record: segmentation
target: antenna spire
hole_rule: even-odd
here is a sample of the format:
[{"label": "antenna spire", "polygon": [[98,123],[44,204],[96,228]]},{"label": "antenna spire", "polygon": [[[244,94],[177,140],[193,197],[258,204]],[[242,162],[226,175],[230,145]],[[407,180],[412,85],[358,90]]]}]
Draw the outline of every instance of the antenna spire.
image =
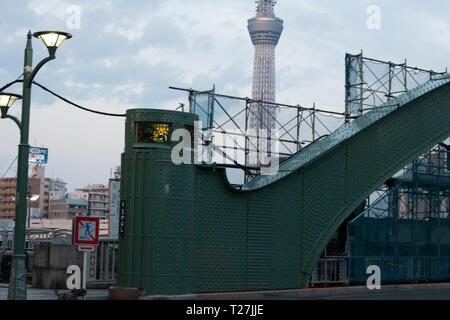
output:
[{"label": "antenna spire", "polygon": [[255,2],[257,5],[257,16],[260,17],[273,17],[275,16],[274,11],[274,7],[277,2],[276,0],[256,0]]}]

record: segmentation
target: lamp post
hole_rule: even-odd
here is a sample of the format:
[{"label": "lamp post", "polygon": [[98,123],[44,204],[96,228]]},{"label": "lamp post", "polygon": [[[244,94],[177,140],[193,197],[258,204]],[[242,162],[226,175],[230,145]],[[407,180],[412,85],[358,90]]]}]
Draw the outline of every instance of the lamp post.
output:
[{"label": "lamp post", "polygon": [[[20,130],[20,139],[18,161],[16,197],[16,206],[14,236],[13,256],[10,280],[8,290],[8,300],[27,300],[26,287],[26,265],[25,242],[25,233],[27,210],[28,173],[29,135],[30,106],[32,82],[37,73],[42,67],[46,63],[54,59],[56,51],[63,41],[72,37],[69,33],[49,31],[33,33],[33,36],[42,40],[47,47],[49,52],[49,56],[42,60],[33,70],[32,63],[33,54],[32,43],[32,35],[30,31],[27,36],[27,43],[25,48],[23,90],[22,97],[11,94],[0,93],[0,98],[1,118],[8,118],[14,121],[18,126]],[[22,98],[22,112],[20,121],[15,117],[7,114],[8,110],[16,100]]]},{"label": "lamp post", "polygon": [[31,218],[31,209],[29,205],[31,203],[38,201],[40,197],[40,195],[33,194],[29,194],[27,198],[28,202],[27,211],[27,227],[30,228],[31,222],[30,224]]}]

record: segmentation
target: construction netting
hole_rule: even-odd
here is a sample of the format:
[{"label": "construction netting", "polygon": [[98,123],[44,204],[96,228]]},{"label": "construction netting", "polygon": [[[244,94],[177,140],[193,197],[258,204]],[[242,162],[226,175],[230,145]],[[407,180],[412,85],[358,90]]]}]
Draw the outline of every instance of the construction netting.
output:
[{"label": "construction netting", "polygon": [[348,269],[351,282],[363,282],[367,280],[366,268],[371,265],[378,265],[382,273],[382,281],[389,282],[404,282],[428,280],[450,280],[450,179],[448,146],[442,145],[435,148],[410,164],[400,173],[391,179],[391,188],[386,194],[375,202],[361,215],[349,223],[349,258]]}]

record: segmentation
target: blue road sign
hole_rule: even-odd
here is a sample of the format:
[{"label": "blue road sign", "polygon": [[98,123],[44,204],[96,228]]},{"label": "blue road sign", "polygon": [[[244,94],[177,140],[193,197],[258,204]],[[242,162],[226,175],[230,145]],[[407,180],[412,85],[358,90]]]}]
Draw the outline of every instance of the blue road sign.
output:
[{"label": "blue road sign", "polygon": [[46,165],[48,164],[48,148],[32,147],[30,145],[29,152],[29,164],[33,164]]}]

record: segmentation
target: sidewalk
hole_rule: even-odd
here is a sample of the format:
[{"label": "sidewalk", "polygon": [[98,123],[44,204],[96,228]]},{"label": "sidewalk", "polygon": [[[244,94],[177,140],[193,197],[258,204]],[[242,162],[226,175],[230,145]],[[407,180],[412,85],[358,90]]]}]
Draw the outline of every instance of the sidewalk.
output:
[{"label": "sidewalk", "polygon": [[[402,299],[425,300],[431,299],[436,300],[450,300],[450,283],[443,283],[441,284],[427,284],[393,285],[382,286],[382,290],[375,290],[371,291],[364,287],[350,287],[292,290],[285,290],[250,292],[213,293],[209,294],[191,294],[175,296],[146,296],[138,298],[140,300],[324,300],[377,300],[381,299],[394,300]],[[50,289],[36,289],[28,285],[27,288],[27,300],[58,300],[54,290]],[[86,300],[108,300],[109,294],[109,289],[88,289],[87,292]],[[0,283],[0,300],[7,300],[8,286],[6,283]],[[69,293],[69,290],[58,290],[58,293]]]},{"label": "sidewalk", "polygon": [[441,299],[450,300],[450,283],[432,283],[428,284],[383,285],[381,290],[369,290],[366,286],[349,287],[317,288],[290,290],[259,291],[251,292],[231,292],[217,293],[191,294],[175,296],[146,296],[140,299],[147,300],[340,300],[338,299],[347,300],[373,300],[386,299],[390,300],[405,299],[426,299],[430,297],[435,300]]},{"label": "sidewalk", "polygon": [[[49,289],[37,289],[30,287],[32,286],[27,286],[27,300],[59,300],[55,293],[55,290]],[[86,300],[107,300],[109,294],[108,289],[88,289],[87,291]],[[0,300],[7,300],[8,290],[8,284],[2,283],[0,286]],[[69,293],[71,290],[56,290],[60,293]],[[82,301],[82,298],[77,299]]]}]

